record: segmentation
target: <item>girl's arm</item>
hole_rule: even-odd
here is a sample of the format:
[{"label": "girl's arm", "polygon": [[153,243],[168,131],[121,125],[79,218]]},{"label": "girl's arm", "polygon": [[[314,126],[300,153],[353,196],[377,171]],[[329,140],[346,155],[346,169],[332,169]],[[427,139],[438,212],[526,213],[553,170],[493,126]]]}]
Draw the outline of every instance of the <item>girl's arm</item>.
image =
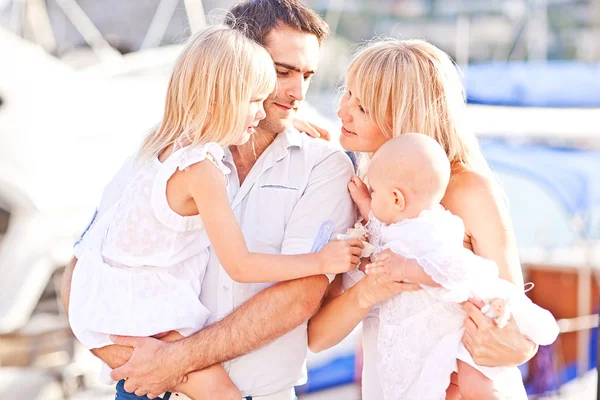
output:
[{"label": "girl's arm", "polygon": [[188,186],[188,193],[193,199],[208,235],[211,244],[221,264],[232,279],[239,282],[277,282],[315,275],[343,272],[356,269],[363,244],[357,239],[331,242],[318,253],[295,255],[277,255],[249,252],[242,231],[230,206],[225,180],[220,170],[212,162],[199,162],[185,170]]},{"label": "girl's arm", "polygon": [[325,350],[337,344],[350,334],[355,327],[367,316],[373,306],[390,298],[403,291],[419,290],[420,288],[417,284],[396,282],[392,281],[383,283],[379,282],[376,275],[367,275],[350,289],[343,291],[342,284],[342,275],[338,275],[335,280],[331,283],[320,310],[308,322],[308,345],[311,351],[318,352]]}]

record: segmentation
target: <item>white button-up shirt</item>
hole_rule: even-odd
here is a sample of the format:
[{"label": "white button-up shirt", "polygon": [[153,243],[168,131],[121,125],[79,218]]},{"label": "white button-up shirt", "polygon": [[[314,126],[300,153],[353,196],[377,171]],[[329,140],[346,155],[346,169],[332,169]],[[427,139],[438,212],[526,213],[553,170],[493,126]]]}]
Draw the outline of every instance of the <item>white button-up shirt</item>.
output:
[{"label": "white button-up shirt", "polygon": [[[227,149],[224,163],[233,170],[227,182],[231,205],[240,225],[250,251],[268,253],[294,254],[307,253],[318,249],[337,233],[342,233],[353,224],[356,218],[354,206],[346,187],[353,174],[352,164],[348,156],[325,141],[311,138],[292,128],[280,134],[258,159],[241,186],[231,154]],[[225,368],[243,396],[265,395],[278,392],[306,382],[307,327],[305,323],[256,351],[225,363]],[[253,296],[273,284],[269,283],[239,283],[232,280],[220,265],[215,255],[212,251],[211,257],[202,285],[200,300],[211,312],[210,323],[220,320]],[[98,213],[102,213],[108,206],[119,199],[125,185],[120,182],[111,182],[105,191]]]},{"label": "white button-up shirt", "polygon": [[[311,138],[292,128],[279,135],[260,157],[240,187],[238,178],[230,152],[226,151],[225,164],[232,169],[228,186],[231,204],[245,237],[249,250],[255,252],[291,254],[308,253],[324,244],[328,238],[344,232],[356,221],[355,209],[346,186],[353,175],[352,164],[348,156],[325,141]],[[251,396],[271,394],[306,382],[307,328],[305,323],[262,348],[224,364],[231,377],[244,396]],[[212,313],[209,323],[220,319],[261,291],[273,283],[255,284],[239,283],[232,280],[218,262],[213,252],[204,279],[200,300]]]}]

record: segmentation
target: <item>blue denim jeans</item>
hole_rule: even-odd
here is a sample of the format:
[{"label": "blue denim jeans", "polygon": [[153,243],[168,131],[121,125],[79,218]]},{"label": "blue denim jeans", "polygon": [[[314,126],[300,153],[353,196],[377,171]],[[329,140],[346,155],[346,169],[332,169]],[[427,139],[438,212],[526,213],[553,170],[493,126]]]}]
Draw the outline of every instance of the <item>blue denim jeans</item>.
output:
[{"label": "blue denim jeans", "polygon": [[[149,400],[148,396],[138,396],[133,393],[130,393],[125,390],[124,385],[125,381],[123,379],[117,383],[116,388],[116,393],[115,400]],[[162,398],[164,400],[169,400],[172,394],[167,392]]]}]

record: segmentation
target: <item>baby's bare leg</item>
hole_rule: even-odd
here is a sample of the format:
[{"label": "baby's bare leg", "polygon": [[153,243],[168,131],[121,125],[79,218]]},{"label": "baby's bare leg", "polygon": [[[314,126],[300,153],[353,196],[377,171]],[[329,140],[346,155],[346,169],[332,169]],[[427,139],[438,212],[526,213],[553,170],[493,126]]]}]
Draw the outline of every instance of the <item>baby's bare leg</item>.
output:
[{"label": "baby's bare leg", "polygon": [[493,382],[483,374],[470,365],[459,360],[457,360],[458,364],[458,384],[460,392],[464,400],[501,400],[505,399],[494,387]]},{"label": "baby's bare leg", "polygon": [[188,374],[188,380],[176,387],[176,391],[184,394],[194,400],[208,400],[212,399],[235,400],[240,400],[242,396],[240,392],[231,380],[227,373],[221,365],[218,364],[206,369]]}]

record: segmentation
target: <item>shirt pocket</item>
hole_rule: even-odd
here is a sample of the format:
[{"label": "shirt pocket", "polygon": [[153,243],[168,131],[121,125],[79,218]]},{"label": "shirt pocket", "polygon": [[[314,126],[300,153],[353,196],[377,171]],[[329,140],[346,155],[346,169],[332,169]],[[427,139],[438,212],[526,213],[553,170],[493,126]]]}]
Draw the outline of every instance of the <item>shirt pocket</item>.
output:
[{"label": "shirt pocket", "polygon": [[296,187],[291,185],[275,184],[264,184],[259,188],[263,189],[282,190],[298,191],[299,189]]}]

